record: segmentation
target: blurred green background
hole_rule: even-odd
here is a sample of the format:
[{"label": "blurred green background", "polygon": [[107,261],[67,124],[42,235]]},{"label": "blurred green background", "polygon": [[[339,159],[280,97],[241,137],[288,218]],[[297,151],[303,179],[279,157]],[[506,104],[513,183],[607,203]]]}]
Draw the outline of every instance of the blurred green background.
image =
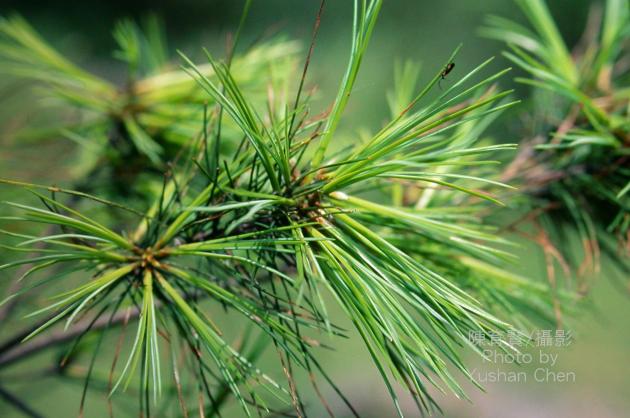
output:
[{"label": "blurred green background", "polygon": [[[553,369],[576,372],[574,383],[531,382],[536,364],[522,367],[530,379],[525,383],[487,383],[485,394],[469,386],[471,402],[437,394],[447,417],[630,417],[630,329],[627,325],[630,309],[627,289],[620,289],[604,276],[611,274],[604,264],[602,276],[593,284],[592,307],[580,314],[565,327],[575,335],[571,346],[556,350],[559,360]],[[455,71],[475,65],[490,56],[499,56],[493,64],[496,69],[508,65],[500,56],[502,45],[479,37],[476,32],[487,14],[494,14],[520,21],[524,20],[510,0],[456,1],[390,0],[385,3],[342,127],[348,130],[376,129],[387,116],[386,90],[391,86],[394,61],[409,59],[421,62],[425,79],[438,70],[453,48],[463,41],[464,48],[456,61]],[[224,50],[226,35],[237,28],[243,1],[165,1],[48,1],[0,0],[0,15],[16,12],[22,15],[54,45],[84,67],[113,80],[124,81],[124,68],[110,56],[115,44],[110,35],[114,22],[121,17],[141,18],[153,12],[164,20],[171,50],[181,49],[199,57],[200,47],[207,46],[218,52]],[[322,362],[362,415],[369,417],[390,417],[395,413],[381,380],[357,338],[335,342],[336,352],[322,352]],[[326,6],[308,80],[309,85],[319,85],[318,105],[325,109],[342,74],[348,52],[352,7],[352,1],[329,0]],[[244,44],[272,31],[301,40],[307,47],[319,0],[254,0],[244,34]],[[0,176],[19,179],[26,175],[32,180],[50,184],[64,177],[56,158],[43,158],[49,151],[40,147],[15,151],[3,137],[0,141]],[[81,384],[51,386],[52,381],[10,382],[16,392],[31,394],[35,408],[55,416],[75,416]],[[570,46],[578,40],[593,2],[581,0],[552,0],[548,4]],[[499,142],[515,142],[524,105],[505,115],[494,131]],[[544,281],[544,266],[537,248],[523,244],[521,271]],[[0,111],[0,132],[7,133],[10,109]],[[342,403],[326,388],[331,404],[342,417],[345,413]],[[16,412],[0,400],[0,417],[17,417]],[[326,416],[314,395],[311,400],[313,416]],[[476,358],[469,358],[471,368],[497,368]],[[415,411],[410,399],[403,397],[405,409],[414,417]],[[526,99],[529,90],[515,85],[517,95]],[[96,403],[88,411],[87,417],[100,417]],[[237,416],[236,409],[228,409],[224,417]],[[520,370],[516,367],[498,365],[501,370]],[[513,74],[501,82],[510,86]],[[19,374],[19,364],[12,373]]]}]

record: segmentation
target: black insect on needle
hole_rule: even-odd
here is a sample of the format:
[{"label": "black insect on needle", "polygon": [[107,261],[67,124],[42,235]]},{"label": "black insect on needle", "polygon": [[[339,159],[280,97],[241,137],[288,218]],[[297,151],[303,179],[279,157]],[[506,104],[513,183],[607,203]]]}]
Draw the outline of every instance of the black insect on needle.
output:
[{"label": "black insect on needle", "polygon": [[455,62],[451,62],[447,64],[443,70],[440,75],[441,77],[438,83],[439,86],[441,90],[441,87],[440,82],[445,79],[446,76],[452,71],[455,66]]}]

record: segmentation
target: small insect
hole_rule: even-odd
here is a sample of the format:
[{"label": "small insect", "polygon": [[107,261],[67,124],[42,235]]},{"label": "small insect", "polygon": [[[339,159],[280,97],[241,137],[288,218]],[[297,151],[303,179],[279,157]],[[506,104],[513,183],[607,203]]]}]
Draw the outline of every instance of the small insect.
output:
[{"label": "small insect", "polygon": [[441,87],[440,82],[445,79],[446,76],[452,71],[455,66],[455,63],[453,62],[448,63],[440,74],[441,78],[438,83],[439,86],[441,90]]}]

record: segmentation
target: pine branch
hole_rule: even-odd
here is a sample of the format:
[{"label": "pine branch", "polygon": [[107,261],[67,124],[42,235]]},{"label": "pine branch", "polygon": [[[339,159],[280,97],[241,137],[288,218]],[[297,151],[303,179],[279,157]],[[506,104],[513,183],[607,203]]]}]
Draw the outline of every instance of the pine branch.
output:
[{"label": "pine branch", "polygon": [[[520,332],[532,323],[549,321],[554,312],[547,288],[503,270],[514,259],[509,250],[510,243],[482,219],[487,208],[504,205],[501,192],[512,187],[496,180],[495,153],[513,150],[515,145],[486,142],[482,133],[503,111],[518,103],[495,84],[508,70],[482,76],[491,60],[459,73],[464,65],[453,67],[459,46],[415,93],[399,95],[391,120],[378,132],[345,148],[337,147],[347,133],[338,130],[381,6],[381,0],[355,1],[350,60],[329,113],[313,116],[304,82],[312,47],[295,92],[278,87],[261,72],[240,78],[239,57],[230,54],[224,63],[206,51],[208,64],[197,65],[182,53],[183,71],[164,72],[161,52],[144,58],[148,37],[127,21],[117,27],[118,56],[130,66],[130,85],[121,101],[93,91],[89,102],[76,97],[82,109],[116,115],[117,130],[108,140],[123,139],[134,151],[119,157],[142,156],[141,169],[162,169],[168,142],[176,148],[158,192],[150,193],[150,206],[138,224],[120,223],[110,210],[127,206],[86,193],[63,189],[72,197],[86,198],[85,206],[77,207],[38,192],[39,185],[23,184],[39,201],[38,205],[5,201],[13,224],[54,226],[62,232],[38,236],[18,230],[2,231],[6,250],[24,254],[0,266],[0,271],[30,265],[28,279],[48,289],[67,289],[28,316],[50,315],[24,336],[24,343],[0,354],[0,366],[16,362],[56,344],[75,340],[88,331],[100,330],[99,342],[89,347],[92,356],[85,383],[86,391],[101,351],[102,333],[121,323],[130,311],[138,317],[123,360],[114,354],[110,388],[111,394],[136,385],[140,392],[139,413],[148,415],[168,386],[163,380],[165,351],[173,360],[175,393],[185,393],[181,386],[196,388],[219,410],[206,376],[230,393],[245,415],[274,407],[276,401],[292,406],[298,417],[306,414],[295,376],[307,373],[317,393],[314,376],[319,373],[346,400],[316,361],[324,337],[334,341],[346,333],[333,323],[327,304],[337,303],[360,336],[384,382],[399,417],[403,415],[393,382],[405,385],[422,412],[438,410],[428,385],[466,396],[455,373],[476,384],[462,360],[462,346],[482,355],[482,349],[468,338],[473,333]],[[53,52],[20,21],[7,21],[2,28],[30,52],[27,61],[12,57],[21,68],[36,68],[34,78],[51,82],[64,90],[66,100],[76,92],[70,87],[73,81],[104,86]],[[275,346],[286,383],[281,383],[255,364],[257,356],[232,343],[200,302],[207,299],[255,328],[264,344]],[[240,63],[264,66],[273,61],[271,50],[286,58],[285,52],[273,45],[252,50]],[[179,122],[173,124],[186,141],[170,141],[172,121],[186,120],[196,126],[193,132]],[[255,87],[269,83],[274,98],[261,102]],[[562,49],[548,27],[544,34],[556,52]],[[149,108],[164,105],[170,109],[155,120]],[[184,365],[192,379],[182,384],[180,377]],[[449,85],[442,91],[435,87],[449,74]],[[531,12],[548,25],[543,9]],[[65,332],[47,330],[64,321]],[[43,68],[55,71],[56,77],[45,78]],[[216,109],[216,117],[207,114],[209,103]],[[514,350],[508,342],[501,341],[501,349]],[[0,55],[12,50],[0,44]],[[97,202],[109,210],[94,210]],[[223,143],[233,147],[224,153]]]},{"label": "pine branch", "polygon": [[[490,18],[483,34],[507,42],[511,49],[503,54],[531,76],[517,80],[533,88],[532,110],[533,126],[542,126],[539,131],[527,133],[535,138],[527,143],[502,178],[519,182],[531,197],[522,203],[524,210],[540,214],[536,218],[545,225],[547,244],[541,244],[546,250],[562,254],[560,261],[568,260],[579,277],[599,272],[602,255],[614,263],[622,277],[630,268],[630,198],[627,194],[630,175],[627,165],[630,136],[628,105],[630,97],[625,89],[630,73],[624,62],[629,58],[628,39],[630,32],[630,4],[625,0],[608,0],[603,20],[597,23],[602,31],[587,28],[582,43],[570,54],[543,0],[517,2],[527,17],[533,30],[498,17]],[[576,231],[583,249],[581,260],[573,260],[573,254],[562,249],[571,247],[562,244],[569,231]],[[586,292],[588,285],[584,280],[579,286],[581,292]]]}]

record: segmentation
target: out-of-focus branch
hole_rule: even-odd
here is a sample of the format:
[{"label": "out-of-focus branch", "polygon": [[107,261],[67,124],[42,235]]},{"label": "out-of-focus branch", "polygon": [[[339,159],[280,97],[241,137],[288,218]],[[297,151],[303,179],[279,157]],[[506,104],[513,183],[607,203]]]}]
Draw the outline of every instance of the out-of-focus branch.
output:
[{"label": "out-of-focus branch", "polygon": [[2,387],[0,387],[0,397],[1,397],[20,411],[25,415],[32,418],[43,418],[42,415],[35,411],[19,398],[12,394]]},{"label": "out-of-focus branch", "polygon": [[[85,332],[89,327],[91,331],[99,330],[111,326],[118,326],[124,323],[126,318],[133,319],[138,318],[140,311],[134,306],[129,313],[126,309],[118,312],[112,317],[107,316],[98,319],[90,326],[92,319],[84,319],[66,330],[58,330],[34,339],[22,344],[17,344],[8,349],[4,352],[0,352],[0,369],[45,350],[51,347],[71,340]],[[28,330],[26,335],[35,330]]]}]

